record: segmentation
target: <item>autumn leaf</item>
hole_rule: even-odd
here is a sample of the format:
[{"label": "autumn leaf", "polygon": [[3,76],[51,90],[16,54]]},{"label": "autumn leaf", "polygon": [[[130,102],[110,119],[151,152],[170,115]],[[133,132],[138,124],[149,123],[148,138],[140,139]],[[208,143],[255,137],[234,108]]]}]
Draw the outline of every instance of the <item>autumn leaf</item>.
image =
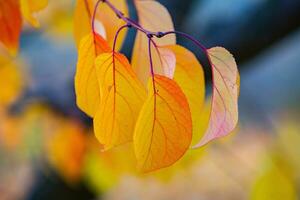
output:
[{"label": "autumn leaf", "polygon": [[[155,1],[135,1],[137,11],[139,20],[139,24],[144,28],[148,30],[156,32],[161,31],[170,31],[174,30],[174,26],[171,17],[169,13],[165,7],[159,3]],[[134,46],[132,58],[132,65],[139,78],[146,87],[147,81],[149,77],[149,71],[148,46],[148,38],[145,34],[138,31],[135,41]],[[153,40],[157,46],[155,46],[152,48],[152,57],[153,65],[157,74],[169,76],[170,78],[169,74],[165,74],[162,69],[165,68],[162,64],[159,55],[157,51],[157,47],[168,45],[176,45],[176,36],[172,35],[165,37],[161,38],[153,38]],[[167,68],[172,68],[171,66]]]},{"label": "autumn leaf", "polygon": [[148,97],[142,108],[135,128],[134,137],[134,147],[137,160],[137,166],[140,171],[144,172],[148,172],[172,165],[174,163],[183,156],[189,147],[192,139],[192,122],[191,115],[187,99],[180,88],[176,83],[176,82],[170,79],[159,75],[154,75],[154,82],[149,81],[148,86],[148,90],[154,93],[149,92]]},{"label": "autumn leaf", "polygon": [[48,2],[48,0],[20,0],[21,7],[21,11],[23,16],[31,25],[35,27],[39,27],[40,26],[39,22],[36,18],[35,16],[37,12],[43,9],[47,6]]},{"label": "autumn leaf", "polygon": [[106,53],[97,57],[96,61],[97,75],[99,76],[99,80],[101,99],[101,103],[94,119],[94,129],[96,136],[100,143],[104,145],[104,150],[107,150],[118,145],[131,141],[137,117],[145,99],[146,99],[146,92],[133,71],[126,57],[118,53]]},{"label": "autumn leaf", "polygon": [[213,86],[212,105],[209,124],[208,129],[203,137],[199,143],[195,145],[195,148],[200,147],[212,140],[220,137],[225,136],[232,132],[236,126],[238,119],[238,106],[239,84],[239,78],[237,66],[235,61],[233,57],[226,49],[219,47],[215,47],[208,50],[208,56],[212,66],[213,80]]},{"label": "autumn leaf", "polygon": [[[135,4],[137,11],[139,22],[140,25],[144,28],[151,31],[159,31],[161,32],[174,30],[174,27],[171,16],[166,8],[161,4],[155,1],[135,1]],[[176,42],[176,37],[173,35],[169,35],[171,36],[160,38],[153,38],[153,39],[158,45],[163,46],[173,44],[177,43]]]},{"label": "autumn leaf", "polygon": [[0,30],[0,41],[9,51],[12,55],[16,55],[17,52],[19,47],[19,39],[21,30],[22,22],[21,15],[19,7],[19,1],[17,0],[0,0],[0,25],[1,23]]},{"label": "autumn leaf", "polygon": [[81,169],[83,165],[84,161],[84,157],[86,149],[86,137],[82,129],[79,125],[72,121],[65,121],[61,123],[58,129],[54,131],[54,133],[47,141],[47,155],[51,165],[65,178],[67,182],[73,183],[79,180],[82,172]]},{"label": "autumn leaf", "polygon": [[1,76],[0,83],[1,88],[0,91],[0,111],[2,106],[3,107],[7,106],[15,101],[22,91],[23,81],[22,83],[22,78],[20,70],[16,64],[10,60],[4,57],[0,56],[0,78]]},{"label": "autumn leaf", "polygon": [[173,45],[164,47],[173,52],[176,57],[176,68],[174,78],[175,81],[180,87],[187,98],[190,108],[192,116],[193,124],[193,135],[197,135],[202,129],[202,113],[204,108],[205,92],[205,88],[204,75],[203,70],[201,65],[194,54],[185,48],[179,45]]},{"label": "autumn leaf", "polygon": [[[92,18],[94,13],[95,1],[93,0],[77,0],[74,13],[74,35],[77,46],[79,46],[80,40],[86,35],[91,32],[92,28]],[[115,14],[106,4],[100,3],[97,12],[95,20],[95,31],[105,39],[107,40],[108,44],[112,47],[115,34],[119,27],[125,24],[122,20],[118,20]],[[119,8],[124,14],[124,15],[128,15],[128,10],[127,5],[125,0],[112,0],[111,2]],[[119,34],[118,41],[116,45],[116,50],[120,49],[121,46],[126,35],[126,31]]]},{"label": "autumn leaf", "polygon": [[[162,46],[160,47],[151,43],[151,50],[152,60],[154,68],[155,74],[161,75],[169,78],[173,80],[174,76],[176,65],[176,56],[173,51],[165,46]],[[149,57],[148,55],[147,57],[143,59],[148,60],[148,62],[150,62]],[[150,71],[148,68],[148,73],[150,77]]]},{"label": "autumn leaf", "polygon": [[82,39],[79,49],[77,66],[75,78],[75,85],[76,99],[78,107],[87,114],[92,117],[93,117],[100,103],[100,92],[98,83],[98,79],[96,73],[94,64],[96,56],[102,53],[109,52],[111,51],[106,41],[102,37],[98,35],[89,34]]},{"label": "autumn leaf", "polygon": [[80,43],[83,38],[84,37],[90,33],[92,29],[92,17],[94,6],[94,1],[92,0],[77,0],[76,3],[74,13],[74,35],[75,41],[78,48],[80,45]]},{"label": "autumn leaf", "polygon": [[[159,59],[159,63],[155,63],[152,65],[156,66],[160,66],[160,68],[156,68],[154,69],[156,74],[162,75],[167,77],[171,79],[173,79],[175,71],[176,65],[176,56],[174,53],[174,52],[167,48],[159,47],[154,47],[154,52],[151,54],[153,55],[157,54],[157,56]],[[152,51],[152,48],[151,49]]]}]

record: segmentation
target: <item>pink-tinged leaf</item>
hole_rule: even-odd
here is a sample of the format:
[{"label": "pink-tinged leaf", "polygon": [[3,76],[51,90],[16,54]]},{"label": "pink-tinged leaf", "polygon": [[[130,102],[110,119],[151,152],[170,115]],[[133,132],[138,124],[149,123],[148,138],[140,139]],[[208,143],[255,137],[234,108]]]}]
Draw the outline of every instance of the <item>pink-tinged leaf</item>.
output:
[{"label": "pink-tinged leaf", "polygon": [[[172,79],[174,78],[175,71],[176,65],[176,56],[174,52],[170,49],[168,47],[170,46],[161,46],[161,47],[151,44],[152,48],[151,47],[152,56],[152,60],[155,74],[161,75],[169,78]],[[150,69],[147,70],[150,72]],[[146,59],[149,59],[149,55],[148,58]],[[148,60],[149,62],[151,61],[149,60]]]},{"label": "pink-tinged leaf", "polygon": [[194,148],[197,148],[202,146],[214,139],[225,136],[232,132],[236,126],[238,121],[238,106],[239,84],[239,76],[238,72],[237,65],[232,55],[225,49],[221,47],[215,47],[208,50],[208,56],[212,67],[213,79],[213,87],[212,104],[210,118],[208,128],[205,134],[201,140]]},{"label": "pink-tinged leaf", "polygon": [[156,74],[161,74],[171,79],[173,79],[175,71],[176,63],[176,57],[174,53],[169,49],[167,48],[159,47],[158,46],[156,54],[157,53],[159,57],[159,64],[156,65],[161,66],[161,68],[156,71]]}]

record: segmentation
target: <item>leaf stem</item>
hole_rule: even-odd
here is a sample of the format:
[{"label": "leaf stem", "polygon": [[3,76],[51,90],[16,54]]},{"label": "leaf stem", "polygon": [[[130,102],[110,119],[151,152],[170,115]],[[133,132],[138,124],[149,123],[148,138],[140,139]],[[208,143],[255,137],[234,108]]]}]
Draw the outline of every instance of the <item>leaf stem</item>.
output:
[{"label": "leaf stem", "polygon": [[[182,36],[190,40],[194,43],[202,50],[207,54],[208,54],[207,48],[203,45],[197,40],[193,37],[183,32],[177,31],[158,32],[156,32],[150,31],[144,28],[138,23],[129,18],[124,16],[124,14],[113,5],[110,1],[111,0],[100,0],[96,3],[99,3],[99,1],[106,3],[116,14],[118,18],[122,19],[124,21],[129,25],[140,31],[144,33],[148,36],[154,36],[158,38],[161,38],[170,34],[177,34]],[[151,39],[150,41],[155,44],[153,40]]]},{"label": "leaf stem", "polygon": [[162,37],[166,36],[170,34],[173,34],[180,35],[191,41],[204,52],[209,62],[209,65],[211,66],[212,72],[212,76],[213,84],[214,86],[214,70],[212,70],[216,67],[213,64],[209,55],[208,49],[203,45],[196,39],[190,35],[183,32],[177,31],[170,31],[166,32],[160,32],[160,37]]},{"label": "leaf stem", "polygon": [[[84,2],[85,8],[88,14],[89,19],[91,20],[92,16],[91,17],[91,13],[88,2],[86,1],[88,0],[84,0]],[[90,20],[90,26],[92,22]]]},{"label": "leaf stem", "polygon": [[147,30],[140,25],[136,22],[129,18],[124,16],[124,13],[123,13],[119,10],[108,0],[99,0],[105,3],[114,11],[118,18],[122,19],[124,21],[128,24],[129,24],[133,27],[140,31],[145,33],[147,35],[154,35],[157,33],[155,32],[154,32]]},{"label": "leaf stem", "polygon": [[[154,81],[154,73],[152,57],[151,48],[151,43],[157,48],[156,44],[152,38],[154,36],[157,38],[162,38],[168,35],[173,34],[180,35],[191,41],[204,52],[207,57],[212,68],[214,68],[210,59],[208,49],[203,45],[196,39],[190,35],[183,32],[177,31],[157,32],[150,31],[144,28],[137,22],[129,18],[124,16],[124,13],[123,13],[114,6],[110,1],[111,0],[98,0],[98,1],[95,7],[93,19],[93,24],[95,19],[95,14],[99,3],[101,2],[105,3],[114,11],[118,18],[122,19],[122,20],[128,24],[124,26],[131,27],[133,27],[139,31],[143,32],[148,38],[148,48],[150,60],[150,69],[153,80]],[[122,29],[124,28],[123,26],[117,31],[119,32],[121,28]],[[114,43],[114,49],[115,47],[116,40]],[[117,33],[116,37],[119,34]]]},{"label": "leaf stem", "polygon": [[[116,91],[116,83],[115,74],[116,70],[115,67],[116,69],[115,64],[115,50],[118,37],[120,32],[124,29],[130,27],[130,25],[126,24],[128,25],[124,25],[122,26],[118,29],[114,38],[113,47],[112,56],[113,62],[112,60],[113,68],[113,80],[114,94]],[[115,104],[115,100],[114,98],[114,102]],[[115,99],[115,94],[114,97]]]},{"label": "leaf stem", "polygon": [[[193,42],[201,49],[207,54],[208,53],[206,48],[197,40],[188,34],[178,31],[157,32],[150,31],[144,28],[138,23],[129,18],[124,16],[124,14],[113,5],[110,1],[111,0],[98,0],[98,1],[95,8],[96,11],[99,2],[101,2],[105,3],[114,11],[117,16],[117,17],[121,19],[127,23],[127,25],[131,26],[144,33],[148,36],[154,36],[158,38],[161,38],[167,35],[172,34],[177,34],[182,36],[192,41]],[[149,40],[153,43],[154,41],[150,38],[152,40]],[[93,12],[96,13],[96,12],[97,11]],[[93,19],[94,21],[94,16]]]},{"label": "leaf stem", "polygon": [[183,32],[177,31],[169,31],[167,32],[163,32],[159,34],[161,34],[160,37],[162,37],[166,36],[170,34],[175,34],[180,35],[188,39],[193,42],[197,46],[206,53],[207,53],[207,48],[203,45],[196,39],[190,35]]},{"label": "leaf stem", "polygon": [[126,28],[130,28],[132,26],[128,24],[125,25],[121,26],[117,31],[114,38],[113,47],[113,54],[115,52],[117,40],[119,35],[122,30]]},{"label": "leaf stem", "polygon": [[154,73],[155,75],[154,70],[152,56],[151,46],[152,40],[150,35],[148,35],[148,52],[150,63],[150,68],[151,76],[154,77]]},{"label": "leaf stem", "polygon": [[104,1],[102,0],[98,0],[96,3],[93,14],[92,19],[92,29],[94,36],[96,34],[95,27],[95,21],[98,8],[99,4]]},{"label": "leaf stem", "polygon": [[152,56],[151,43],[153,43],[152,37],[154,36],[151,35],[147,35],[148,37],[148,52],[150,63],[150,71],[152,79],[153,91],[155,97],[156,91],[155,78],[155,74],[154,69]]}]

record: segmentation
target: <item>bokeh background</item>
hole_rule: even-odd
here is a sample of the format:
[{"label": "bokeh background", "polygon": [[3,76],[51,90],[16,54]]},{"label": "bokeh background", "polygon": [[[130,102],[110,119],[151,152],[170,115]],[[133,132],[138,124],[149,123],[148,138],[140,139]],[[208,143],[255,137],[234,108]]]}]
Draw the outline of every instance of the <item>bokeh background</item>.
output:
[{"label": "bokeh background", "polygon": [[[102,154],[99,145],[94,138],[90,119],[76,108],[73,83],[77,57],[72,32],[74,1],[70,0],[60,1],[49,0],[49,6],[39,14],[42,26],[39,30],[25,25],[22,32],[20,53],[16,58],[8,60],[0,58],[0,200],[91,200],[95,199],[114,200],[180,200],[184,199],[191,200],[297,200],[300,195],[300,114],[300,0],[161,0],[160,2],[168,8],[173,18],[177,30],[189,33],[198,39],[207,47],[224,46],[232,52],[237,61],[241,75],[241,89],[239,106],[240,116],[239,126],[231,136],[214,142],[199,150],[190,150],[184,158],[173,166],[155,173],[144,175],[136,174],[130,144]],[[130,58],[135,31],[130,31],[122,51]],[[203,60],[201,53],[190,43],[179,37],[178,42],[192,50]],[[210,69],[204,61],[203,63],[206,72],[207,96],[210,97]],[[137,18],[131,1],[128,1],[132,18]]]}]

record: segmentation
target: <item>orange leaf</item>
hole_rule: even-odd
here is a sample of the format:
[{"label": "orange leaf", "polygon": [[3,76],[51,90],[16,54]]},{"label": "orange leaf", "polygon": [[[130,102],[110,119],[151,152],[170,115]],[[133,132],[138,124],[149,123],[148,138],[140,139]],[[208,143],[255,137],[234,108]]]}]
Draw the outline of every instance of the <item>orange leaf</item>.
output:
[{"label": "orange leaf", "polygon": [[118,53],[106,53],[97,57],[96,62],[97,73],[99,77],[100,90],[101,96],[101,103],[94,119],[94,129],[96,136],[100,143],[104,145],[104,150],[132,141],[133,132],[138,115],[146,97],[146,92],[142,85],[137,78],[130,65],[126,57]]},{"label": "orange leaf", "polygon": [[100,103],[100,97],[98,81],[97,75],[95,70],[95,66],[94,64],[96,56],[102,53],[106,52],[110,52],[111,50],[105,40],[101,36],[97,35],[94,37],[92,33],[82,39],[79,49],[77,66],[75,78],[75,85],[76,99],[78,107],[87,114],[92,117],[93,117]]},{"label": "orange leaf", "polygon": [[219,47],[215,47],[208,50],[208,55],[212,66],[213,78],[213,90],[212,103],[211,114],[208,129],[205,134],[201,141],[194,148],[200,147],[204,145],[213,139],[228,135],[229,133],[233,131],[236,126],[238,119],[238,108],[239,78],[237,66],[235,61],[233,57],[226,49]]},{"label": "orange leaf", "polygon": [[136,124],[134,135],[134,145],[138,169],[144,172],[150,172],[161,168],[170,166],[183,156],[189,147],[192,139],[192,122],[191,115],[187,99],[175,81],[160,75],[155,75],[154,82],[149,82],[148,87],[149,91],[155,89],[152,94],[149,94],[147,99],[143,106]]},{"label": "orange leaf", "polygon": [[86,145],[87,139],[83,130],[76,122],[69,121],[65,121],[59,125],[59,129],[54,129],[51,137],[47,138],[47,148],[48,158],[50,163],[69,183],[73,183],[80,180],[82,173],[82,169],[84,162],[84,158],[86,151]]},{"label": "orange leaf", "polygon": [[34,15],[35,14],[39,11],[43,9],[47,6],[48,2],[48,0],[20,0],[21,6],[21,10],[22,14],[27,21],[33,26],[35,27],[39,27],[39,22]]},{"label": "orange leaf", "polygon": [[176,58],[176,68],[174,78],[175,82],[179,85],[183,92],[187,97],[191,112],[193,121],[193,136],[199,134],[202,129],[202,114],[204,105],[205,95],[205,86],[204,75],[202,67],[195,55],[191,52],[185,48],[178,45],[164,47],[170,50],[175,54]]},{"label": "orange leaf", "polygon": [[[135,1],[136,8],[138,13],[139,23],[141,26],[148,30],[156,32],[159,31],[170,31],[174,30],[174,26],[171,17],[169,13],[165,7],[159,3],[155,1]],[[138,32],[135,41],[132,59],[132,65],[139,78],[144,84],[146,87],[149,76],[149,70],[148,45],[148,39],[144,33]],[[151,49],[153,50],[152,56],[154,71],[158,74],[167,76],[172,77],[164,73],[162,64],[157,49],[156,51],[155,47]],[[152,38],[158,47],[167,45],[171,45],[176,44],[176,39],[175,35],[171,35],[160,39]]]},{"label": "orange leaf", "polygon": [[19,1],[17,0],[0,0],[0,40],[13,56],[17,53],[19,45],[19,40],[21,29],[22,23],[21,14],[19,8]]}]

